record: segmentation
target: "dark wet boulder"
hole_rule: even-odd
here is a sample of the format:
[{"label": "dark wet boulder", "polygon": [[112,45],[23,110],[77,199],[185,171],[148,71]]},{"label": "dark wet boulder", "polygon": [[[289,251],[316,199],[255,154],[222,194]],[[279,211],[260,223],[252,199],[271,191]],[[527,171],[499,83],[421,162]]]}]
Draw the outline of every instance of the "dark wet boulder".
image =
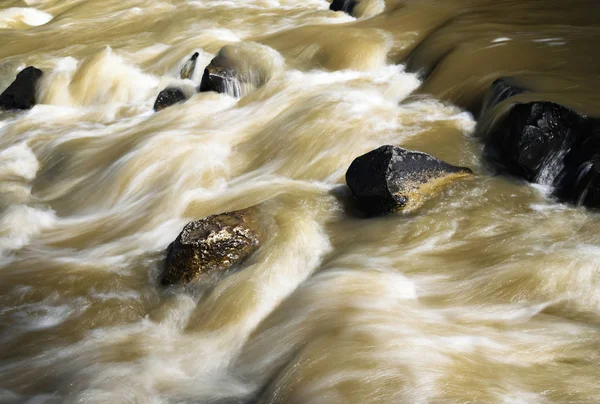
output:
[{"label": "dark wet boulder", "polygon": [[557,104],[549,102],[533,102],[524,104],[516,104],[500,122],[496,124],[492,132],[488,137],[486,148],[487,155],[495,162],[511,173],[532,182],[538,182],[552,185],[552,181],[542,177],[550,175],[555,178],[560,174],[566,154],[574,145],[582,135],[581,130],[585,125],[585,119],[573,111]]},{"label": "dark wet boulder", "polygon": [[283,71],[284,61],[280,54],[268,46],[252,42],[241,42],[224,46],[211,61],[209,65],[205,68],[199,89],[200,92],[217,92],[240,98],[262,86],[276,74]]},{"label": "dark wet boulder", "polygon": [[352,13],[356,5],[357,1],[355,0],[333,0],[330,6],[330,10],[335,11],[342,11],[350,15],[352,15]]},{"label": "dark wet boulder", "polygon": [[36,89],[38,80],[42,77],[43,73],[41,70],[31,66],[29,66],[20,72],[13,83],[0,95],[0,108],[9,110],[22,109],[31,109],[36,103]]},{"label": "dark wet boulder", "polygon": [[199,53],[195,52],[187,62],[185,63],[180,72],[180,78],[183,79],[192,79],[193,75],[194,74],[197,61],[198,56],[199,58]]},{"label": "dark wet boulder", "polygon": [[378,148],[355,159],[350,166],[346,174],[346,181],[358,205],[369,215],[376,215],[396,211],[410,211],[421,205],[427,196],[446,183],[454,179],[473,174],[469,168],[457,167],[444,162],[426,153],[408,150],[397,146],[386,145]]},{"label": "dark wet boulder", "polygon": [[199,89],[199,92],[215,92],[224,94],[228,94],[234,97],[240,97],[241,93],[241,88],[234,69],[216,65],[212,63],[205,68]]},{"label": "dark wet boulder", "polygon": [[503,117],[496,121],[485,137],[485,153],[489,160],[501,169],[530,182],[551,186],[555,195],[562,200],[594,207],[600,207],[600,180],[598,176],[598,169],[600,158],[600,127],[597,120],[586,117],[568,108],[552,102],[540,101],[514,105]]},{"label": "dark wet boulder", "polygon": [[261,238],[257,226],[255,211],[248,209],[246,210],[224,213],[210,216],[201,220],[191,222],[187,224],[177,238],[169,247],[164,275],[162,281],[162,285],[186,284],[202,276],[222,272],[242,263],[260,246]]},{"label": "dark wet boulder", "polygon": [[170,87],[161,91],[158,95],[154,105],[154,110],[159,111],[177,103],[183,102],[187,100],[187,98],[183,91],[178,88]]}]

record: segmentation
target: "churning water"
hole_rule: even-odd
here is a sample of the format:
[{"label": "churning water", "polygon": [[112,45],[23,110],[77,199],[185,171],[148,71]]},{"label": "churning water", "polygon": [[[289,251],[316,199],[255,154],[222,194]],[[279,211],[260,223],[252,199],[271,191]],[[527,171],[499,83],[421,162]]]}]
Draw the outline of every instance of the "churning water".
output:
[{"label": "churning water", "polygon": [[[600,403],[600,216],[591,210],[555,202],[547,189],[493,174],[483,160],[481,142],[474,136],[482,98],[491,81],[501,76],[516,76],[534,90],[535,98],[554,100],[588,114],[600,114],[600,8],[596,0],[403,0],[362,2],[357,18],[330,11],[326,0],[4,0],[0,6],[0,88],[5,89],[24,66],[34,65],[45,71],[38,93],[38,105],[26,112],[0,114],[0,402],[17,403],[439,403]],[[357,218],[347,210],[343,175],[354,158],[385,143],[428,152],[455,165],[472,167],[478,176],[451,185],[416,212],[371,219]],[[269,236],[241,270],[215,283],[167,289],[158,284],[166,247],[189,220],[256,205],[260,207]],[[223,45],[240,43],[269,80],[240,99],[217,93],[194,93],[204,68]],[[186,103],[154,113],[152,107],[159,91],[174,83],[193,95]],[[198,67],[191,80],[178,79],[181,68],[193,52],[199,52]]]}]

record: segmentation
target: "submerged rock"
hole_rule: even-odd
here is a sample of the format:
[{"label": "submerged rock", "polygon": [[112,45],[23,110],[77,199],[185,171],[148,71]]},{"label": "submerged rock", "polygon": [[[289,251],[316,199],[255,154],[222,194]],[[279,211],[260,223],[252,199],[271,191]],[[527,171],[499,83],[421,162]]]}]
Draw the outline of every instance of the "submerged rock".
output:
[{"label": "submerged rock", "polygon": [[158,95],[154,105],[154,110],[159,111],[177,103],[183,102],[187,100],[186,96],[182,90],[174,87],[170,87],[161,91]]},{"label": "submerged rock", "polygon": [[422,152],[412,151],[396,146],[387,145],[378,148],[355,159],[350,166],[346,174],[346,181],[353,195],[360,206],[367,214],[374,215],[403,210],[412,210],[421,205],[426,195],[431,193],[442,185],[453,179],[473,174],[469,168],[453,166]]},{"label": "submerged rock", "polygon": [[357,1],[355,0],[333,0],[330,6],[330,10],[335,11],[342,11],[350,15],[352,15],[353,10],[356,5]]},{"label": "submerged rock", "polygon": [[594,207],[600,206],[600,182],[597,169],[600,158],[600,127],[598,120],[585,117],[570,109],[556,103],[544,101],[515,104],[506,115],[497,121],[485,136],[485,153],[490,160],[505,170],[528,181],[552,186],[556,196],[563,200]]},{"label": "submerged rock", "polygon": [[14,81],[0,96],[0,108],[12,110],[17,109],[31,109],[36,103],[36,88],[38,80],[42,77],[43,73],[41,70],[30,65],[19,73]]},{"label": "submerged rock", "polygon": [[487,93],[483,103],[483,107],[481,111],[483,113],[509,98],[526,92],[527,90],[517,85],[512,77],[504,77],[498,79],[493,82],[488,92]]},{"label": "submerged rock", "polygon": [[191,57],[185,64],[182,69],[181,68],[180,75],[181,79],[191,79],[193,76],[199,54],[198,52],[195,52]]},{"label": "submerged rock", "polygon": [[597,208],[600,207],[600,156],[596,155],[593,159],[588,160],[578,166],[577,169],[568,173],[556,191],[556,195],[563,200],[568,200],[576,204]]},{"label": "submerged rock", "polygon": [[257,230],[254,212],[250,210],[243,210],[210,216],[201,220],[188,223],[174,242],[170,245],[166,261],[166,268],[162,281],[162,285],[181,284],[187,284],[202,275],[227,270],[247,259],[260,245],[260,236]]},{"label": "submerged rock", "polygon": [[282,70],[284,65],[283,58],[275,51],[267,46],[251,42],[244,42],[223,46],[204,71],[201,83],[198,90],[202,92],[212,91],[238,97],[244,96],[253,90],[262,86],[275,74]]}]

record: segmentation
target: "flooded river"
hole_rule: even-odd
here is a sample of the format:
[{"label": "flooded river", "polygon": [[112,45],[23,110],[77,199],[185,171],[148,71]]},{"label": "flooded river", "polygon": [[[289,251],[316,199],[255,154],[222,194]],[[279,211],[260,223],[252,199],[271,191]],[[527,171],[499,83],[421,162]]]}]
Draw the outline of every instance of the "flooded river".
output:
[{"label": "flooded river", "polygon": [[[484,160],[478,128],[484,95],[494,79],[510,76],[531,90],[530,97],[558,102],[587,115],[600,117],[600,7],[597,0],[361,0],[353,15],[331,11],[327,0],[3,0],[0,5],[0,88],[7,88],[19,70],[31,64],[45,71],[37,91],[38,105],[25,112],[0,112],[0,403],[213,403],[217,404],[592,403],[600,402],[600,216],[596,211],[555,201],[547,187],[496,174]],[[478,175],[449,185],[415,212],[365,219],[348,210],[344,175],[354,158],[387,143],[426,152],[455,165],[469,167]],[[267,238],[240,270],[218,280],[180,288],[159,285],[166,249],[188,221],[252,206],[260,208]],[[240,98],[212,92],[195,93],[205,66],[225,44],[238,45],[269,80]],[[188,101],[155,113],[153,107],[159,91],[174,83],[193,95]],[[193,52],[200,53],[192,79],[181,80],[178,74]]]}]

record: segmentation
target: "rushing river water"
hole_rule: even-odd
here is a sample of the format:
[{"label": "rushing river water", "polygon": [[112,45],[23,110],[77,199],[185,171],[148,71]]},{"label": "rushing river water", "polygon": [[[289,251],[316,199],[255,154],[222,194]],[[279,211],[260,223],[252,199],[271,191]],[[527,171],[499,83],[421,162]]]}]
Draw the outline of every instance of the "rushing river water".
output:
[{"label": "rushing river water", "polygon": [[[427,0],[385,1],[364,0],[355,17],[330,10],[326,0],[2,0],[0,7],[0,88],[6,88],[20,69],[31,64],[45,71],[38,92],[38,104],[31,111],[0,114],[0,402],[16,403],[444,403],[600,403],[600,216],[592,211],[553,200],[548,189],[494,174],[484,160],[476,127],[485,91],[496,77],[512,76],[534,91],[533,98],[553,100],[591,115],[600,116],[600,7],[597,0]],[[452,164],[471,167],[478,176],[451,184],[416,212],[369,219],[359,218],[348,209],[344,173],[354,158],[385,143],[425,151]],[[165,289],[158,283],[166,248],[188,220],[258,205],[268,237],[242,269],[218,281]],[[155,113],[152,108],[158,92],[173,82],[193,93],[205,67],[223,45],[240,42],[256,60],[269,54],[269,82],[240,99],[216,93],[199,93],[183,104]],[[193,80],[178,80],[179,70],[194,51],[200,53]]]}]

